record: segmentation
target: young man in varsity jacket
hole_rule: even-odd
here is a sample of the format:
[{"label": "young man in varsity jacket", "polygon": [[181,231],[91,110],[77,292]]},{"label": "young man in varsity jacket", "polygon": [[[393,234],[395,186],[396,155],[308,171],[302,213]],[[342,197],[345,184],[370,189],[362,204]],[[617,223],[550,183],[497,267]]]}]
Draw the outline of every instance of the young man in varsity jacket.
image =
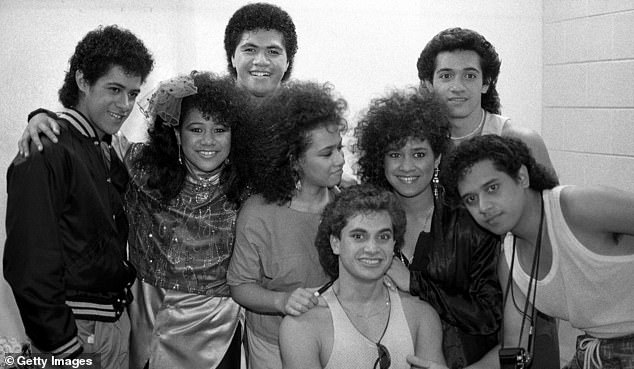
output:
[{"label": "young man in varsity jacket", "polygon": [[110,145],[111,135],[117,132],[131,111],[142,84],[153,67],[153,59],[141,40],[127,30],[108,25],[89,32],[77,45],[58,97],[65,109],[56,119],[61,128],[58,145],[46,139],[42,140],[44,151],[32,150],[29,157],[17,156],[9,168],[7,175],[8,200],[6,222],[7,237],[3,262],[5,278],[11,286],[27,333],[37,351],[53,354],[57,358],[73,358],[83,352],[100,354],[101,368],[128,368],[128,340],[130,325],[125,309],[130,300],[129,288],[135,277],[134,268],[127,262],[126,247],[128,229],[122,199],[128,180],[127,172]]}]

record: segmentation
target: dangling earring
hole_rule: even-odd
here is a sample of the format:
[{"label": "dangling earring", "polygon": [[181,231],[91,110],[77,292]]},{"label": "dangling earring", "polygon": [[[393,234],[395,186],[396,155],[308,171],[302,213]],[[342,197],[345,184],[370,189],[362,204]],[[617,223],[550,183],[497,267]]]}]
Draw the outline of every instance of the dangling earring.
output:
[{"label": "dangling earring", "polygon": [[440,171],[438,167],[435,167],[434,170],[432,181],[433,192],[434,198],[438,199],[440,195],[441,190],[440,186],[439,173]]},{"label": "dangling earring", "polygon": [[231,162],[231,161],[228,157],[224,162],[225,165],[229,165]]},{"label": "dangling earring", "polygon": [[178,148],[178,161],[181,166],[183,164],[181,154],[182,149],[181,144],[180,135],[178,130],[176,129],[178,128],[174,128],[174,132]]},{"label": "dangling earring", "polygon": [[297,192],[301,192],[302,188],[302,186],[301,179],[297,179],[295,183],[295,188]]}]

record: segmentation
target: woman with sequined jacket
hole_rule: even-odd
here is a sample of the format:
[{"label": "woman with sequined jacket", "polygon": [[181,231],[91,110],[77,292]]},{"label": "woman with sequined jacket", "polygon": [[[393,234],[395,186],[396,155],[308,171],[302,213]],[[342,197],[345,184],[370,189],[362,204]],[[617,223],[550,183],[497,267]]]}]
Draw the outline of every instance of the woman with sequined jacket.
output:
[{"label": "woman with sequined jacket", "polygon": [[132,325],[131,346],[131,368],[239,368],[241,332],[239,323],[240,307],[232,300],[226,281],[226,273],[233,246],[239,197],[231,149],[232,129],[247,119],[246,98],[231,79],[218,77],[210,73],[193,72],[189,75],[181,76],[162,82],[147,101],[141,101],[142,110],[149,119],[149,142],[130,146],[124,159],[132,178],[125,198],[131,229],[129,240],[131,261],[138,269],[138,280],[134,287],[135,300],[130,307]]},{"label": "woman with sequined jacket", "polygon": [[404,246],[387,274],[396,286],[428,302],[437,310],[443,325],[443,350],[449,368],[461,368],[479,359],[497,344],[497,335],[502,314],[502,294],[496,270],[500,241],[498,237],[479,227],[464,209],[451,207],[446,204],[438,176],[442,156],[451,148],[449,126],[444,107],[431,94],[415,89],[404,91],[395,91],[384,97],[374,100],[360,121],[355,132],[359,152],[358,171],[360,180],[393,191],[406,211],[407,225]]}]

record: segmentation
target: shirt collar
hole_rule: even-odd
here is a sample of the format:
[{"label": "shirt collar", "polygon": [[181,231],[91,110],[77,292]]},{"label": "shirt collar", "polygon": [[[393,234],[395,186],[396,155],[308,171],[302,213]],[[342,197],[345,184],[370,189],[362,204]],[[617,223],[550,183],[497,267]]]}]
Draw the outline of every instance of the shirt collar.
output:
[{"label": "shirt collar", "polygon": [[[58,112],[59,117],[65,119],[83,135],[96,141],[100,141],[97,133],[95,129],[88,119],[80,112],[74,109],[69,108],[65,108],[59,114]],[[101,141],[105,141],[109,144],[111,141],[111,135],[105,134]]]}]

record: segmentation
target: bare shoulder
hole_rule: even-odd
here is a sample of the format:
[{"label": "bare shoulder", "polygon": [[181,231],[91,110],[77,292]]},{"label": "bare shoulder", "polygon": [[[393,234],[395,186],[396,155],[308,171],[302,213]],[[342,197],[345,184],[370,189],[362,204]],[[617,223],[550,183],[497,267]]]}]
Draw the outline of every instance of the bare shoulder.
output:
[{"label": "bare shoulder", "polygon": [[507,137],[511,137],[519,139],[526,143],[530,148],[534,144],[540,144],[545,146],[543,139],[536,131],[530,128],[514,125],[509,121],[504,126],[502,130],[502,136]]},{"label": "bare shoulder", "polygon": [[503,127],[501,135],[504,137],[510,137],[518,139],[525,143],[527,145],[536,161],[553,172],[556,173],[548,152],[546,145],[541,135],[534,130],[526,127],[515,126],[508,121]]},{"label": "bare shoulder", "polygon": [[290,368],[295,369],[300,368],[304,369],[311,368],[323,368],[331,354],[332,348],[332,340],[333,334],[332,321],[328,306],[316,306],[300,316],[287,316],[283,319],[280,329],[279,339],[280,351],[284,368]]},{"label": "bare shoulder", "polygon": [[569,222],[589,227],[600,226],[601,220],[615,216],[631,218],[631,210],[634,205],[634,194],[629,192],[614,188],[605,186],[567,186],[561,189],[560,198],[560,204],[564,215]]},{"label": "bare shoulder", "polygon": [[282,334],[282,330],[284,330],[286,334],[293,335],[304,335],[308,330],[312,332],[322,329],[326,322],[331,322],[332,320],[329,308],[326,306],[317,305],[306,312],[298,316],[294,316],[288,315],[284,317],[280,327],[280,334]]}]

